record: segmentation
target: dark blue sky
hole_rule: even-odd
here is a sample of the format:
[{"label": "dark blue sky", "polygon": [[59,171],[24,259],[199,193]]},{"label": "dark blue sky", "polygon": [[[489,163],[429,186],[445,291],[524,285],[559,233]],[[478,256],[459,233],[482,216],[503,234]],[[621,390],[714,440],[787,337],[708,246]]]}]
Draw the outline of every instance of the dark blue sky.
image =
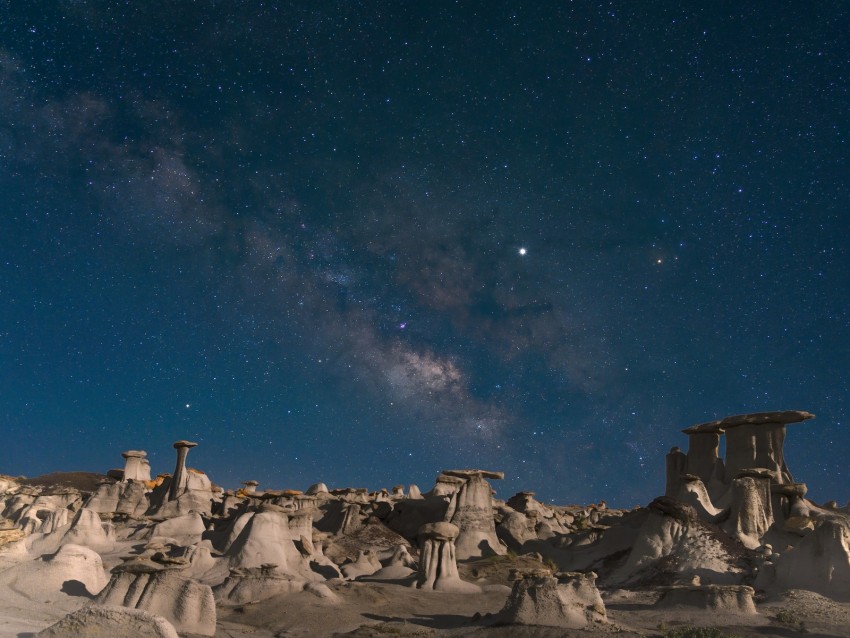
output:
[{"label": "dark blue sky", "polygon": [[736,413],[780,409],[809,409],[819,418],[790,428],[785,452],[797,480],[807,481],[814,500],[847,499],[850,260],[850,10],[846,3],[650,3],[532,2],[324,3],[70,1],[23,3],[0,3],[0,473],[34,475],[55,470],[103,471],[121,464],[122,449],[147,449],[155,472],[172,470],[174,439],[199,441],[188,460],[225,487],[253,477],[269,488],[305,488],[315,481],[372,488],[414,482],[427,489],[440,469],[476,467],[506,471],[500,497],[528,488],[559,502],[643,503],[663,491],[664,453],[686,442],[682,427]]}]

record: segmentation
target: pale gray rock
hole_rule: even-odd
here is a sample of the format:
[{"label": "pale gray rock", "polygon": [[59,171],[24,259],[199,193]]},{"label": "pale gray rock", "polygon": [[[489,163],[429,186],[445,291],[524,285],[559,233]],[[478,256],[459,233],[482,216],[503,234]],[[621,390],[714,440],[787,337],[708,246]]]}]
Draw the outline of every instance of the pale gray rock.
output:
[{"label": "pale gray rock", "polygon": [[452,470],[443,472],[444,475],[464,479],[463,483],[453,497],[446,514],[446,520],[457,526],[460,531],[455,543],[458,560],[463,560],[493,555],[504,555],[507,550],[499,540],[495,529],[492,488],[485,478],[502,478],[504,473],[479,470]]},{"label": "pale gray rock", "polygon": [[224,582],[213,589],[213,593],[216,601],[222,604],[241,604],[249,602],[257,602],[281,594],[302,591],[306,584],[304,580],[296,579],[286,575],[277,573],[275,565],[268,564],[258,568],[239,569],[232,569]]},{"label": "pale gray rock", "polygon": [[151,538],[162,537],[174,539],[180,544],[186,546],[194,545],[201,541],[201,537],[206,530],[202,517],[196,511],[186,514],[165,520],[156,524],[153,528],[151,534]]},{"label": "pale gray rock", "polygon": [[130,571],[119,571],[114,573],[109,583],[97,597],[96,602],[102,605],[115,605],[144,610],[167,619],[179,632],[211,636],[215,635],[216,614],[215,603],[212,591],[209,586],[182,576],[177,569],[162,569],[158,571],[141,571],[137,573]]},{"label": "pale gray rock", "polygon": [[497,621],[501,624],[552,626],[568,629],[583,629],[598,623],[607,623],[606,610],[600,594],[595,584],[596,574],[592,572],[587,574],[577,573],[560,573],[555,577],[547,570],[538,570],[520,575],[515,582],[504,608],[497,614]]},{"label": "pale gray rock", "polygon": [[730,488],[731,502],[731,510],[729,518],[724,525],[724,529],[731,535],[739,540],[748,548],[754,549],[762,545],[762,539],[773,523],[772,502],[770,489],[771,475],[770,471],[744,470],[744,475],[734,479]]},{"label": "pale gray rock", "polygon": [[756,586],[776,592],[791,589],[806,589],[843,602],[850,602],[850,522],[836,518],[820,521],[813,531],[800,539],[796,546],[786,549],[772,558],[774,569],[764,569],[756,582]]},{"label": "pale gray rock", "polygon": [[370,550],[362,550],[355,561],[349,563],[342,566],[340,570],[344,578],[348,580],[353,580],[359,577],[373,574],[383,567],[374,552]]},{"label": "pale gray rock", "polygon": [[95,492],[86,502],[84,507],[99,513],[118,513],[140,518],[144,514],[148,507],[146,483],[134,480],[124,482],[101,484]]},{"label": "pale gray rock", "polygon": [[150,464],[146,458],[147,454],[145,451],[137,450],[129,450],[122,453],[122,457],[125,459],[125,463],[122,481],[137,481],[146,483],[151,481]]},{"label": "pale gray rock", "polygon": [[38,638],[178,638],[178,633],[172,624],[162,617],[143,610],[114,606],[92,605],[69,614],[53,625],[35,635]]},{"label": "pale gray rock", "polygon": [[[683,578],[700,577],[705,584],[739,584],[746,574],[745,567],[741,562],[738,553],[731,553],[732,542],[719,529],[708,526],[700,521],[694,508],[686,504],[667,497],[660,497],[649,504],[649,513],[638,531],[627,559],[623,565],[604,578],[606,585],[654,584],[667,581],[672,577]],[[740,545],[740,551],[745,552],[744,547]]]},{"label": "pale gray rock", "polygon": [[51,600],[62,608],[67,608],[63,600],[71,603],[69,599],[90,598],[99,593],[108,581],[100,555],[90,548],[68,543],[62,546],[54,553],[20,563],[0,572],[0,590],[4,591],[4,597],[8,600],[15,596],[21,596],[29,600],[40,604],[47,600]]},{"label": "pale gray rock", "polygon": [[419,531],[420,549],[419,571],[416,583],[416,587],[420,589],[451,592],[456,593],[478,593],[482,590],[476,585],[461,580],[458,572],[454,541],[459,533],[458,527],[451,523],[440,522],[423,525]]},{"label": "pale gray rock", "polygon": [[258,511],[244,515],[248,518],[241,526],[241,529],[224,553],[224,559],[230,568],[249,568],[260,567],[264,564],[275,564],[279,573],[314,581],[318,576],[310,570],[308,561],[299,551],[295,545],[289,525],[289,515],[279,506],[265,504]]}]

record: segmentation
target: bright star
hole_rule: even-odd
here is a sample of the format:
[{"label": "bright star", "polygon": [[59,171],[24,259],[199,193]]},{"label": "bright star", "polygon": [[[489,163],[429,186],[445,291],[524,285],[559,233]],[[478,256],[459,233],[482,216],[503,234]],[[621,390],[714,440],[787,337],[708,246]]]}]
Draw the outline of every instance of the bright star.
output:
[{"label": "bright star", "polygon": [[525,247],[521,247],[518,251],[519,255],[523,256],[527,254],[527,250]]}]

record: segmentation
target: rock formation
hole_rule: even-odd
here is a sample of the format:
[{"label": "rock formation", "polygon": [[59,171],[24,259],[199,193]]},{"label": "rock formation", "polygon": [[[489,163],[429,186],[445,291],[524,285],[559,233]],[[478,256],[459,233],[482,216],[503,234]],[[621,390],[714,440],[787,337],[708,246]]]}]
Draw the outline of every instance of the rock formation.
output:
[{"label": "rock formation", "polygon": [[68,615],[55,624],[36,634],[36,638],[79,638],[84,637],[123,638],[178,638],[178,634],[173,625],[164,618],[143,610],[116,606],[97,605],[83,608]]},{"label": "rock formation", "polygon": [[454,493],[446,515],[446,520],[457,526],[459,531],[456,543],[458,559],[462,560],[490,555],[502,555],[506,553],[506,549],[498,539],[496,532],[493,511],[492,488],[484,479],[504,479],[504,473],[479,470],[451,470],[442,472],[444,476],[462,479],[458,491]]},{"label": "rock formation", "polygon": [[595,623],[607,623],[606,610],[601,596],[595,584],[596,573],[560,573],[554,576],[547,570],[536,570],[518,575],[506,604],[497,617],[499,624],[510,624],[552,626],[569,629],[583,629]]},{"label": "rock formation", "polygon": [[139,609],[167,619],[179,632],[210,636],[215,635],[216,611],[212,590],[209,586],[181,576],[179,570],[171,569],[146,569],[116,571],[108,584],[98,596],[96,602],[101,605],[112,605]]},{"label": "rock formation", "polygon": [[[312,635],[298,624],[300,616],[347,621],[351,601],[372,605],[366,619],[406,620],[397,601],[416,602],[418,618],[442,616],[439,622],[479,624],[471,633],[539,631],[493,627],[492,623],[548,626],[541,632],[591,631],[625,609],[623,604],[603,605],[597,581],[606,598],[636,607],[652,605],[675,618],[727,615],[742,625],[768,627],[770,603],[787,590],[804,591],[799,597],[823,595],[818,605],[850,603],[850,508],[808,500],[806,484],[793,481],[783,451],[786,425],[812,418],[807,412],[785,411],[739,415],[686,428],[688,451],[673,448],[666,458],[665,496],[630,510],[610,509],[604,501],[588,505],[544,505],[529,491],[518,492],[506,501],[496,500],[489,482],[503,474],[478,470],[450,470],[439,473],[433,489],[423,495],[418,488],[335,488],[317,482],[303,492],[296,489],[257,489],[258,481],[245,481],[238,489],[222,491],[202,472],[185,466],[191,442],[176,441],[177,462],[173,474],[159,474],[153,482],[144,451],[124,451],[125,469],[91,476],[72,487],[0,477],[0,625],[9,617],[30,615],[10,631],[17,635],[71,636],[86,635],[134,636],[215,635],[217,603],[225,617],[217,630],[230,632],[229,622],[256,622],[270,633]],[[473,618],[474,610],[496,609],[507,598],[501,613]],[[355,625],[323,634],[372,631]],[[518,570],[511,590],[506,585],[511,568]],[[470,594],[462,597],[441,596],[427,591]],[[816,626],[817,635],[837,635]]]},{"label": "rock formation", "polygon": [[719,612],[728,613],[757,614],[753,596],[755,592],[753,588],[745,585],[679,585],[661,588],[662,594],[655,606],[663,608],[680,607],[689,607]]},{"label": "rock formation", "polygon": [[138,481],[146,483],[151,482],[150,465],[146,458],[147,455],[145,451],[135,450],[129,450],[122,453],[122,456],[125,460],[125,464],[122,477],[122,481]]},{"label": "rock formation", "polygon": [[416,584],[417,588],[421,589],[461,593],[475,593],[480,592],[480,588],[475,585],[461,580],[458,572],[455,545],[455,540],[459,533],[458,527],[452,523],[440,522],[423,525],[419,531],[420,547],[420,561],[418,578]]},{"label": "rock formation", "polygon": [[189,449],[197,446],[197,443],[181,440],[174,443],[173,446],[177,451],[177,455],[176,466],[171,480],[168,497],[168,500],[175,500],[184,492],[186,487],[185,472],[185,463]]}]

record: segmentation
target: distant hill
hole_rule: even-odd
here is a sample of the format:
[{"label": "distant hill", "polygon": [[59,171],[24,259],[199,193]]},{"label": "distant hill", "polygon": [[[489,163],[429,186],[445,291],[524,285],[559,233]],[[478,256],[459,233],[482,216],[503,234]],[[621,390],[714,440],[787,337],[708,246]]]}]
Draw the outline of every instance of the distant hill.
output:
[{"label": "distant hill", "polygon": [[107,481],[114,482],[114,480],[103,474],[88,472],[55,472],[31,478],[17,478],[16,480],[19,484],[33,486],[45,486],[58,485],[70,487],[89,492],[96,490],[99,484],[103,481]]}]

